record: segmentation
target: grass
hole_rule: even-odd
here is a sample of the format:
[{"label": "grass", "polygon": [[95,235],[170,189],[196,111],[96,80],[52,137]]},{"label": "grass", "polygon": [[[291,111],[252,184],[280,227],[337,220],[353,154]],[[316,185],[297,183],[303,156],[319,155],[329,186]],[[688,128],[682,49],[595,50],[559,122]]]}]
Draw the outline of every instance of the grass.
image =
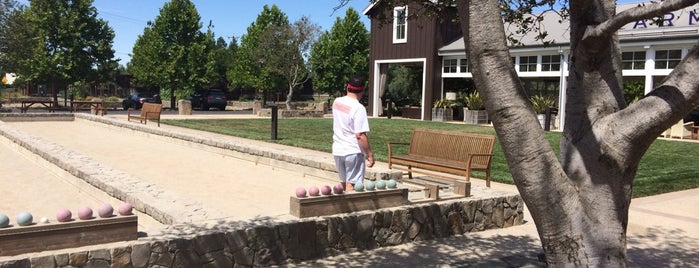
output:
[{"label": "grass", "polygon": [[[271,123],[269,119],[229,119],[195,120],[163,120],[163,123],[172,125],[281,144],[327,152],[331,152],[332,134],[332,120],[327,118],[321,119],[279,119],[277,140],[271,140]],[[633,186],[633,197],[648,196],[699,187],[699,143],[695,143],[661,140],[656,140],[643,157]],[[387,162],[387,142],[409,142],[412,128],[428,128],[495,135],[494,129],[490,127],[439,122],[377,118],[370,118],[371,131],[369,135],[370,143],[377,161]],[[491,173],[493,181],[513,184],[512,176],[509,172],[500,144],[496,142]],[[547,132],[547,137],[556,151],[562,134],[556,132]],[[475,172],[474,177],[484,177],[484,173]]]}]

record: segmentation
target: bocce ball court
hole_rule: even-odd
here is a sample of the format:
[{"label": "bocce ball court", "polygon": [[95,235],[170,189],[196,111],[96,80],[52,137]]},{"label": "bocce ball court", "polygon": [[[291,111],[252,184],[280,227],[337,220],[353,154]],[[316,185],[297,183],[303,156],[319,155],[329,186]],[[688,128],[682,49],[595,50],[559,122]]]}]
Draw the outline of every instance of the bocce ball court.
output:
[{"label": "bocce ball court", "polygon": [[[207,219],[244,220],[267,218],[289,218],[289,198],[299,186],[309,187],[313,185],[332,185],[336,183],[335,178],[322,178],[241,159],[217,150],[211,150],[205,146],[197,146],[154,135],[139,133],[135,131],[88,120],[75,119],[74,121],[54,121],[6,122],[10,126],[47,142],[54,143],[91,158],[98,162],[118,170],[126,172],[166,190],[185,199],[201,202],[202,206],[214,211]],[[23,185],[27,177],[42,177],[41,173],[33,176],[14,174],[17,185]],[[56,208],[47,208],[47,212],[38,211],[34,213],[53,215]],[[56,197],[69,192],[64,189],[56,188]],[[74,207],[91,202],[76,200]],[[17,210],[1,208],[12,216]],[[54,205],[62,203],[53,201]],[[47,184],[36,181],[40,185]]]}]

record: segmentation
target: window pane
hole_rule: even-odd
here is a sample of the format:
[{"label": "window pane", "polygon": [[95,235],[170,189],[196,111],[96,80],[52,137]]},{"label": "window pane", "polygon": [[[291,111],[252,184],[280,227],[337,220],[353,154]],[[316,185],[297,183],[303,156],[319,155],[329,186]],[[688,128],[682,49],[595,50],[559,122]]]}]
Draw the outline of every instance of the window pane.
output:
[{"label": "window pane", "polygon": [[622,55],[622,59],[623,61],[632,60],[634,57],[634,53],[632,52],[623,52]]},{"label": "window pane", "polygon": [[465,73],[471,71],[468,68],[468,60],[466,59],[460,59],[460,71],[461,73]]}]

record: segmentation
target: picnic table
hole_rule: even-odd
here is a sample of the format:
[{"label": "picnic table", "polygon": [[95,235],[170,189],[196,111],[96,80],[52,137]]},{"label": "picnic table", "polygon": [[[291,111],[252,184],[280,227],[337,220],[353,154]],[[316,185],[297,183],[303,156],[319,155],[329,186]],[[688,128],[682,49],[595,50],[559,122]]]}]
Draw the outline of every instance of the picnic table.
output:
[{"label": "picnic table", "polygon": [[71,112],[76,112],[82,107],[89,107],[91,111],[94,111],[96,115],[101,112],[103,116],[106,109],[104,103],[104,101],[71,101]]},{"label": "picnic table", "polygon": [[48,110],[49,112],[53,112],[53,107],[54,101],[49,99],[22,99],[21,101],[20,99],[21,107],[21,113],[26,113],[28,109],[32,106],[36,104],[38,104],[42,106]]}]

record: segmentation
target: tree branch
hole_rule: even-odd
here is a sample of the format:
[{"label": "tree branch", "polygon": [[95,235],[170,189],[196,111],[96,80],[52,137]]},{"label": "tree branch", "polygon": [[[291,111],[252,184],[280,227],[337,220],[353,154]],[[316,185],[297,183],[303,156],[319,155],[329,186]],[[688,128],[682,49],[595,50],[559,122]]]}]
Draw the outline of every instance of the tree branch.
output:
[{"label": "tree branch", "polygon": [[658,3],[647,5],[640,5],[634,8],[629,9],[619,13],[608,20],[596,26],[592,26],[588,27],[584,36],[583,35],[583,40],[602,36],[607,36],[617,32],[620,28],[629,23],[644,19],[648,19],[656,17],[661,17],[668,12],[681,9],[693,5],[697,3],[697,0],[666,0]]}]

